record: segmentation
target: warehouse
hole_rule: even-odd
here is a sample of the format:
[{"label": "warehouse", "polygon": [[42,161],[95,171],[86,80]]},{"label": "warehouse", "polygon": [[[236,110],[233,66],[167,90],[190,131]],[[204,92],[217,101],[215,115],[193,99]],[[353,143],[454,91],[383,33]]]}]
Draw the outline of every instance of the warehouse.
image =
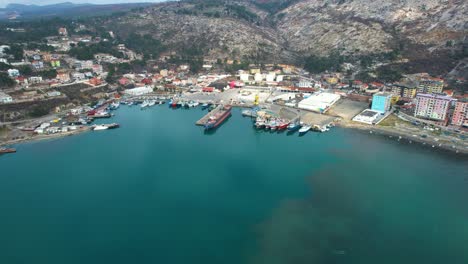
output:
[{"label": "warehouse", "polygon": [[298,107],[302,109],[313,111],[321,113],[325,113],[328,109],[340,99],[340,95],[330,93],[326,93],[318,92],[313,94],[309,97],[299,102]]}]

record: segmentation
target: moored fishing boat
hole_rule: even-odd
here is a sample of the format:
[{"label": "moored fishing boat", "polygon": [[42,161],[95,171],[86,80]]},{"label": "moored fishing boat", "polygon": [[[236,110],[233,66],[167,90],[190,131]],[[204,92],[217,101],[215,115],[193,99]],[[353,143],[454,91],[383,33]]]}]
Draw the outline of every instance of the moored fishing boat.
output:
[{"label": "moored fishing boat", "polygon": [[294,132],[295,131],[299,130],[301,128],[301,124],[298,122],[293,122],[295,123],[290,123],[287,127],[288,131]]},{"label": "moored fishing boat", "polygon": [[108,129],[108,127],[104,125],[93,125],[92,128],[93,131],[97,131],[106,130]]},{"label": "moored fishing boat", "polygon": [[276,120],[272,120],[269,124],[270,129],[271,131],[275,131],[277,129],[278,123]]},{"label": "moored fishing boat", "polygon": [[141,107],[140,105],[141,109],[143,109],[149,106],[150,102],[146,100],[141,104]]},{"label": "moored fishing boat", "polygon": [[281,131],[287,129],[287,128],[289,124],[288,122],[284,121],[280,122],[280,123],[277,128],[278,131]]},{"label": "moored fishing boat", "polygon": [[109,110],[115,110],[119,108],[120,107],[120,103],[118,102],[112,102],[108,107]]},{"label": "moored fishing boat", "polygon": [[116,123],[112,123],[110,124],[102,124],[94,125],[90,128],[94,131],[97,131],[111,129],[119,128],[120,126],[120,125]]},{"label": "moored fishing boat", "polygon": [[156,101],[154,100],[150,100],[148,103],[148,107],[154,106],[156,103]]},{"label": "moored fishing boat", "polygon": [[202,106],[202,110],[204,110],[208,108],[209,106],[209,104],[205,103],[203,103]]},{"label": "moored fishing boat", "polygon": [[299,134],[302,135],[306,134],[311,128],[311,126],[307,125],[302,126],[299,130]]},{"label": "moored fishing boat", "polygon": [[0,154],[16,153],[16,149],[12,148],[0,147]]}]

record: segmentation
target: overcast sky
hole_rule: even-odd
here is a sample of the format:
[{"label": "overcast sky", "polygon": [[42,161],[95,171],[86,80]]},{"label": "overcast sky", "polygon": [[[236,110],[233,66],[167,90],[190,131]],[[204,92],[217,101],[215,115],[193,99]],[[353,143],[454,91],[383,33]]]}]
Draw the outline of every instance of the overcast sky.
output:
[{"label": "overcast sky", "polygon": [[43,5],[59,3],[67,2],[80,3],[84,3],[105,4],[120,3],[141,2],[160,2],[165,0],[0,0],[0,8],[4,7],[9,4],[11,3],[24,4],[30,4]]}]

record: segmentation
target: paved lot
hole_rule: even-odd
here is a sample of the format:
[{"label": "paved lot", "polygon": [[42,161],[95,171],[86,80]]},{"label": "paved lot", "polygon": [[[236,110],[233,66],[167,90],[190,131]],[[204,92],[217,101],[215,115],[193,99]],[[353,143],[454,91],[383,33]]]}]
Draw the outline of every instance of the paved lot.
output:
[{"label": "paved lot", "polygon": [[346,120],[350,120],[355,116],[363,111],[364,109],[369,108],[369,104],[364,102],[354,101],[344,98],[340,100],[334,105],[331,108],[327,113],[329,115],[339,116]]}]

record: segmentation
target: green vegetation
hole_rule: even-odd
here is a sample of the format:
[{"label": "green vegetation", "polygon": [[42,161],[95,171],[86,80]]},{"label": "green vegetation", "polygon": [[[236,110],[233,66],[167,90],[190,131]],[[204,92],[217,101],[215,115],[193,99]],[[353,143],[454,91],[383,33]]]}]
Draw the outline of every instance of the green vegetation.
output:
[{"label": "green vegetation", "polygon": [[379,80],[380,80],[388,82],[393,82],[398,81],[403,77],[401,72],[395,69],[393,69],[389,67],[381,67],[376,70],[376,73]]},{"label": "green vegetation", "polygon": [[344,62],[345,61],[345,57],[341,56],[338,52],[333,52],[333,53],[328,56],[329,57],[324,57],[313,55],[310,56],[306,59],[304,67],[307,70],[312,73],[320,73],[329,70],[339,70],[340,64]]},{"label": "green vegetation", "polygon": [[2,62],[0,62],[0,71],[7,71],[7,70],[12,68],[13,67],[9,65]]},{"label": "green vegetation", "polygon": [[38,75],[42,77],[44,79],[53,79],[57,77],[57,71],[54,69],[49,69],[51,70],[47,70],[38,72]]},{"label": "green vegetation", "polygon": [[100,53],[107,53],[118,58],[122,58],[123,57],[122,53],[121,53],[115,49],[113,47],[112,43],[108,42],[100,42],[100,43],[88,45],[80,44],[76,47],[74,47],[69,51],[69,55],[75,57],[80,60],[90,60],[94,59],[94,55]]},{"label": "green vegetation", "polygon": [[[55,18],[51,19],[40,19],[32,21],[12,22],[0,23],[0,41],[8,43],[35,42],[41,42],[45,37],[58,35],[58,31],[57,31],[59,27],[65,27],[68,29],[72,29],[72,22],[73,21],[59,18]],[[7,28],[23,28],[26,32],[13,32],[6,29]]]},{"label": "green vegetation", "polygon": [[154,59],[158,58],[160,53],[166,49],[159,40],[153,38],[151,35],[147,34],[142,36],[133,32],[125,41],[125,45],[129,48],[135,51],[135,52],[143,54],[145,59]]},{"label": "green vegetation", "polygon": [[44,116],[48,114],[49,114],[50,110],[47,106],[42,105],[38,105],[34,107],[33,107],[29,113],[29,116],[34,117],[34,118]]},{"label": "green vegetation", "polygon": [[15,85],[15,81],[10,78],[7,73],[1,72],[0,73],[0,88],[6,88],[13,87]]},{"label": "green vegetation", "polygon": [[22,46],[17,44],[12,44],[11,46],[10,44],[10,49],[6,49],[5,52],[7,54],[11,55],[16,60],[22,60],[24,55],[24,51]]},{"label": "green vegetation", "polygon": [[284,9],[297,2],[299,1],[297,0],[271,0],[267,1],[255,1],[254,4],[258,7],[272,14],[274,14]]},{"label": "green vegetation", "polygon": [[259,17],[254,13],[246,9],[246,7],[244,6],[238,5],[236,4],[226,5],[226,11],[228,14],[236,17],[250,22],[254,22],[259,20]]},{"label": "green vegetation", "polygon": [[16,68],[19,70],[19,71],[21,75],[28,76],[32,76],[33,74],[32,68],[28,65],[23,65],[25,66],[20,66]]},{"label": "green vegetation", "polygon": [[34,43],[32,42],[27,44],[27,49],[30,50],[34,50],[38,49],[42,51],[54,52],[55,50],[55,48],[46,44],[40,43]]},{"label": "green vegetation", "polygon": [[230,73],[234,73],[240,70],[244,69],[244,70],[249,68],[250,61],[246,61],[238,62],[236,59],[232,65],[226,65],[224,70]]}]

